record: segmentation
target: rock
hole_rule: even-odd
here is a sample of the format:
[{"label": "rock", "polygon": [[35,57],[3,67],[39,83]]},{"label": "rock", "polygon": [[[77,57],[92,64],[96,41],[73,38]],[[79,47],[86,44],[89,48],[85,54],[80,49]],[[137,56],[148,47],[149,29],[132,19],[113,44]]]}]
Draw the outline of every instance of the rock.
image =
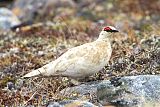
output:
[{"label": "rock", "polygon": [[65,107],[63,106],[68,107],[99,107],[87,101],[73,100],[65,100],[67,101],[55,102],[50,102],[47,107]]},{"label": "rock", "polygon": [[[60,92],[63,95],[68,97],[72,99],[85,99],[90,100],[93,102],[94,99],[98,100],[98,102],[104,106],[112,105],[130,107],[136,106],[145,107],[149,107],[155,105],[157,105],[154,107],[159,107],[160,105],[159,100],[160,102],[160,76],[150,75],[141,75],[137,76],[130,76],[118,78],[111,79],[110,81],[108,80],[99,81],[95,82],[91,82],[80,85],[79,86],[71,87],[65,89]],[[88,94],[89,96],[89,97],[87,96]]]},{"label": "rock", "polygon": [[155,107],[159,107],[160,105],[159,100],[160,102],[160,76],[148,75],[142,75],[138,76],[131,76],[119,78],[111,81],[110,82],[105,80],[100,84],[99,85],[97,89],[97,95],[98,99],[102,105],[106,105],[108,103],[116,104],[117,105],[131,107],[135,106],[142,107],[150,107],[154,106]]},{"label": "rock", "polygon": [[88,94],[92,94],[96,93],[96,92],[99,82],[88,82],[90,83],[86,83],[78,86],[73,87],[69,87],[65,89],[63,89],[60,93],[65,96],[70,96],[74,97],[73,93],[74,94],[78,94],[80,98],[81,97],[82,97]]},{"label": "rock", "polygon": [[6,8],[0,8],[0,31],[1,29],[4,30],[9,29],[15,26],[20,24],[21,22],[20,21],[14,13],[11,13],[13,12]]},{"label": "rock", "polygon": [[11,90],[15,88],[15,86],[13,82],[8,82],[7,85],[7,89]]},{"label": "rock", "polygon": [[[78,99],[76,100],[85,99],[91,101],[95,103],[100,107],[102,107],[102,106],[101,104],[97,102],[97,98],[96,94],[97,92],[97,88],[101,82],[104,82],[102,81],[96,81],[87,83],[77,86],[73,87],[69,87],[65,89],[60,92],[61,95],[69,97],[71,99]],[[116,107],[113,105],[108,104],[108,105],[105,106],[107,107]],[[108,80],[104,81],[109,83],[108,84],[111,82]]]},{"label": "rock", "polygon": [[13,5],[12,7],[12,11],[19,17],[22,22],[33,21],[35,18],[36,17],[42,16],[44,18],[43,16],[46,15],[46,17],[52,16],[57,13],[56,11],[58,6],[59,7],[76,7],[73,5],[75,5],[73,1],[71,0],[16,0]]},{"label": "rock", "polygon": [[15,87],[16,89],[20,89],[23,85],[24,84],[24,80],[22,79],[17,79],[15,83]]}]

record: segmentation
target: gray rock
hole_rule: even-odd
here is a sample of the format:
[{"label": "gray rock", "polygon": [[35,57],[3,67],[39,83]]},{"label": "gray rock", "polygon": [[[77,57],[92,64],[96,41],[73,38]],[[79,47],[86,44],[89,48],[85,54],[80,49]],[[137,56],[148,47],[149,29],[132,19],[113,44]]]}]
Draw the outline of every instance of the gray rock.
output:
[{"label": "gray rock", "polygon": [[0,8],[0,29],[4,30],[9,29],[12,27],[13,27],[20,24],[20,22],[16,15],[12,13],[13,12],[6,8]]},{"label": "gray rock", "polygon": [[8,82],[7,85],[7,89],[11,90],[15,88],[15,86],[13,82]]},{"label": "gray rock", "polygon": [[136,107],[134,106],[145,107],[159,107],[160,105],[159,100],[160,102],[160,76],[150,75],[141,75],[139,76],[132,76],[124,77],[110,81],[110,84],[108,81],[104,81],[101,83],[99,85],[97,89],[97,95],[98,99],[101,103],[103,105],[107,104],[108,102],[113,104],[130,107]]},{"label": "gray rock", "polygon": [[22,79],[17,79],[15,83],[15,87],[16,89],[20,89],[23,85],[24,84],[24,80]]},{"label": "gray rock", "polygon": [[91,94],[95,94],[96,93],[99,82],[98,81],[96,82],[91,82],[87,83],[77,86],[73,87],[69,87],[65,89],[64,89],[60,92],[62,95],[69,96],[76,93],[77,94],[79,94],[79,97],[86,96],[84,95]]},{"label": "gray rock", "polygon": [[[97,88],[99,85],[100,83],[101,85],[101,81],[94,81],[92,82],[91,82],[79,85],[80,86],[71,87],[67,87],[69,88],[63,89],[60,93],[60,95],[65,96],[71,99],[75,99],[79,100],[82,99],[86,99],[92,102],[96,103],[96,105],[100,106],[98,107],[102,107],[102,106],[101,104],[97,102],[97,98],[96,94],[97,92]],[[109,83],[111,82],[109,81],[108,81]]]},{"label": "gray rock", "polygon": [[47,16],[51,15],[49,14],[54,14],[58,12],[55,12],[57,7],[74,7],[75,4],[74,3],[72,0],[16,0],[13,5],[12,8],[13,11],[19,11],[15,13],[19,17],[22,22],[32,21],[36,18],[34,17],[42,16],[43,18],[45,14],[47,18]]},{"label": "gray rock", "polygon": [[[140,75],[138,76],[130,76],[118,78],[115,78],[109,81],[110,80],[105,80],[101,81],[86,83],[78,86],[72,87],[67,88],[61,91],[61,94],[65,96],[69,96],[69,98],[76,99],[87,98],[93,102],[94,102],[94,99],[97,99],[99,103],[105,106],[110,104],[112,105],[128,107],[154,107],[159,107],[160,105],[159,100],[160,102],[160,76],[152,75]],[[88,94],[90,97],[87,97]],[[93,95],[95,98],[92,97]],[[73,95],[76,94],[76,96]]]},{"label": "gray rock", "polygon": [[96,106],[93,104],[87,101],[73,100],[65,100],[67,101],[54,102],[50,102],[47,107],[99,107],[97,106]]}]

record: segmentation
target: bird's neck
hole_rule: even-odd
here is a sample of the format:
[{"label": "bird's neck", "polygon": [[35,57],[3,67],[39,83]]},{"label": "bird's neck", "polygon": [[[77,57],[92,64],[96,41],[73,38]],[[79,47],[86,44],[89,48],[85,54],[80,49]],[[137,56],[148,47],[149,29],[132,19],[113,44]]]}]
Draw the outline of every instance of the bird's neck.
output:
[{"label": "bird's neck", "polygon": [[98,38],[95,42],[100,43],[105,43],[107,48],[111,55],[112,52],[111,43],[111,42],[110,38],[109,38],[111,34],[110,33],[102,32],[101,32]]},{"label": "bird's neck", "polygon": [[97,40],[98,41],[104,41],[110,43],[109,34],[110,33],[104,32],[102,31],[99,36]]}]

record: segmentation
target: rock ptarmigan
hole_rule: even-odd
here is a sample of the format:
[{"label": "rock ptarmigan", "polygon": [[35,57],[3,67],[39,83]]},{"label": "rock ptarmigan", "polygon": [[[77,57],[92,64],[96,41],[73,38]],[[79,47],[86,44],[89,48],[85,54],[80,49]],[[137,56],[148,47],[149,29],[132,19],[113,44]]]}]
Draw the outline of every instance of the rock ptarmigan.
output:
[{"label": "rock ptarmigan", "polygon": [[42,67],[32,71],[24,76],[22,77],[24,78],[36,76],[40,75],[45,76],[62,76],[74,78],[83,78],[87,77],[96,73],[104,67],[108,62],[111,56],[112,50],[110,42],[110,36],[111,36],[116,32],[118,32],[118,30],[112,26],[107,26],[103,28],[99,35],[98,39],[90,43],[87,43],[70,49],[55,60],[43,66]]}]

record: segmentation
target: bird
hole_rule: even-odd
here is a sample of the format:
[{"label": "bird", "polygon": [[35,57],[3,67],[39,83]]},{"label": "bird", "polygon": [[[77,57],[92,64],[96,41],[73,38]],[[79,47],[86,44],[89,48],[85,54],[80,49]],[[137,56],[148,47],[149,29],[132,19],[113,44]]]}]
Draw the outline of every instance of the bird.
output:
[{"label": "bird", "polygon": [[81,78],[85,78],[95,74],[96,73],[105,67],[108,63],[110,59],[112,53],[111,42],[111,37],[117,32],[119,32],[115,27],[111,26],[106,26],[102,28],[102,30],[99,35],[98,39],[92,42],[86,43],[82,45],[75,47],[72,48],[67,51],[58,58],[55,60],[37,69],[30,72],[23,76],[23,78],[28,78],[33,77],[40,76],[40,75],[45,77],[52,76],[56,76],[69,77],[75,79]]}]

